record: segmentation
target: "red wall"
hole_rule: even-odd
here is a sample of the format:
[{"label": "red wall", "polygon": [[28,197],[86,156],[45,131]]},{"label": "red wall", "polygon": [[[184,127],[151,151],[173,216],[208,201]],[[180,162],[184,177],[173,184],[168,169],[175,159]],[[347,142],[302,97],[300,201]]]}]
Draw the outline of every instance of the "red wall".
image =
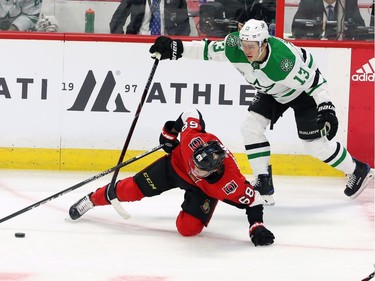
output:
[{"label": "red wall", "polygon": [[352,155],[354,157],[371,164],[372,168],[374,168],[374,80],[375,66],[374,49],[368,49],[352,48],[352,62],[351,66],[349,110],[348,143],[348,149]]}]

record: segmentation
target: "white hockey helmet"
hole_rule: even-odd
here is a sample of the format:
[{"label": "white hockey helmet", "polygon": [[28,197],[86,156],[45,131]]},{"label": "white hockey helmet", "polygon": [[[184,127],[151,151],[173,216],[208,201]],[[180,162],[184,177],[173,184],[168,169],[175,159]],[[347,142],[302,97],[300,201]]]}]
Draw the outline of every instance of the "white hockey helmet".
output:
[{"label": "white hockey helmet", "polygon": [[264,40],[269,38],[268,26],[267,25],[263,20],[249,19],[244,25],[240,31],[240,39],[246,41],[254,41],[263,42]]}]

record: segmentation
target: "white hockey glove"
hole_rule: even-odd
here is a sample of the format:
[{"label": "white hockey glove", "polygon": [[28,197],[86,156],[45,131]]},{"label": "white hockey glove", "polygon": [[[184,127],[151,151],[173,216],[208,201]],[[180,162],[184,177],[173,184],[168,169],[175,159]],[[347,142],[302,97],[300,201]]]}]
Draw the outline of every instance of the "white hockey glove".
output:
[{"label": "white hockey glove", "polygon": [[36,31],[43,32],[58,32],[59,30],[59,25],[57,19],[53,16],[49,16],[42,14],[41,13],[38,21],[35,26]]}]

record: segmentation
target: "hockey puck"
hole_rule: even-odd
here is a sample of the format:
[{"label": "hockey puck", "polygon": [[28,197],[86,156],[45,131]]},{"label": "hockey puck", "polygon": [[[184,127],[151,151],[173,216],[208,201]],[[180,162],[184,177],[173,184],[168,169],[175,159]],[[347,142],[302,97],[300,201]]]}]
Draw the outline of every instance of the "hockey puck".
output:
[{"label": "hockey puck", "polygon": [[16,232],[18,233],[15,233],[15,237],[20,238],[24,238],[25,237],[25,233],[20,232]]}]

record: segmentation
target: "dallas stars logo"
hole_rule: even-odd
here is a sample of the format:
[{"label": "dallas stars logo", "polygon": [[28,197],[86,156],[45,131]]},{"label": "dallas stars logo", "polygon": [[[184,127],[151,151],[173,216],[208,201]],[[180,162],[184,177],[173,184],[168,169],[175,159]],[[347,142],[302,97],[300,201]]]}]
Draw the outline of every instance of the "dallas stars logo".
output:
[{"label": "dallas stars logo", "polygon": [[275,83],[272,84],[268,86],[264,86],[259,83],[258,79],[256,79],[252,84],[255,88],[262,91],[266,93],[272,89],[274,87]]},{"label": "dallas stars logo", "polygon": [[288,72],[292,70],[294,65],[294,64],[291,60],[287,59],[285,59],[281,61],[280,65],[281,69],[285,72]]},{"label": "dallas stars logo", "polygon": [[229,47],[234,47],[238,45],[239,38],[233,35],[229,35],[226,42]]}]

